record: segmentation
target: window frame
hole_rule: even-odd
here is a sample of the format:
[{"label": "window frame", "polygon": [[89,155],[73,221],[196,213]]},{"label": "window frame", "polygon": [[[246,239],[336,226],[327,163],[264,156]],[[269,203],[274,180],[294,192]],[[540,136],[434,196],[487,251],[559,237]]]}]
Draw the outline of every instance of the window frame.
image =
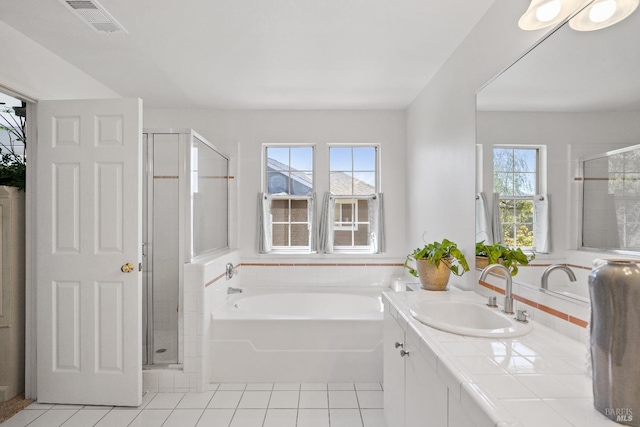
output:
[{"label": "window frame", "polygon": [[[497,193],[495,186],[496,185],[495,176],[496,172],[495,167],[495,149],[526,150],[535,150],[535,175],[533,195],[529,196],[520,196],[499,194],[499,198],[500,202],[505,201],[511,201],[515,203],[519,201],[530,201],[535,209],[535,196],[545,192],[542,189],[544,186],[543,174],[545,170],[543,157],[546,156],[546,147],[541,145],[517,144],[494,144],[492,147],[492,158],[491,162],[492,168],[492,189],[494,193]],[[533,239],[533,246],[526,246],[510,245],[513,247],[517,247],[525,251],[536,251],[535,233]],[[503,229],[502,242],[504,245],[505,235],[505,223],[500,222]],[[532,211],[532,233],[535,228],[535,216]],[[513,222],[508,224],[515,228],[519,224],[526,224],[524,223]],[[518,172],[514,169],[508,172],[513,176]],[[518,234],[514,234],[514,244],[515,242]],[[500,173],[506,173],[506,171],[497,171]],[[498,212],[498,216],[501,214]]]},{"label": "window frame", "polygon": [[[380,192],[380,184],[381,180],[380,176],[381,148],[380,144],[372,143],[331,143],[327,145],[327,170],[329,185],[328,191],[334,199],[337,206],[338,200],[351,200],[356,202],[353,217],[355,220],[348,226],[339,226],[335,220],[335,212],[331,212],[330,216],[333,222],[334,240],[336,231],[351,231],[352,243],[354,243],[355,233],[358,229],[358,224],[364,224],[371,225],[369,221],[361,222],[357,220],[357,212],[358,200],[368,200],[376,194]],[[353,148],[373,148],[375,152],[374,167],[374,171],[361,171],[363,172],[374,172],[374,190],[372,194],[365,195],[353,194],[353,182],[351,186],[352,194],[335,194],[331,192],[331,174],[335,172],[351,173],[352,180],[356,172],[354,168],[355,159],[353,153]],[[338,170],[334,171],[331,167],[331,148],[352,148],[351,165],[351,171]],[[373,254],[374,245],[370,243],[366,245],[334,245],[333,250],[334,253],[347,254],[351,253],[356,254]]]},{"label": "window frame", "polygon": [[[272,201],[281,200],[289,200],[288,218],[288,222],[275,222],[270,218],[271,234],[272,238],[271,245],[272,250],[268,253],[277,254],[303,254],[314,253],[312,245],[312,239],[313,223],[316,219],[314,213],[310,209],[313,205],[313,198],[316,187],[316,145],[307,143],[264,143],[262,146],[262,190]],[[269,193],[268,148],[289,148],[289,156],[288,171],[291,171],[291,148],[303,148],[310,147],[312,152],[311,171],[311,190],[308,195],[276,194]],[[309,235],[308,245],[304,246],[291,246],[291,237],[292,225],[298,225],[300,224],[307,224],[307,228]],[[291,201],[296,200],[307,200],[307,222],[291,221]],[[285,224],[288,225],[288,234],[289,246],[273,245],[273,225]]]}]

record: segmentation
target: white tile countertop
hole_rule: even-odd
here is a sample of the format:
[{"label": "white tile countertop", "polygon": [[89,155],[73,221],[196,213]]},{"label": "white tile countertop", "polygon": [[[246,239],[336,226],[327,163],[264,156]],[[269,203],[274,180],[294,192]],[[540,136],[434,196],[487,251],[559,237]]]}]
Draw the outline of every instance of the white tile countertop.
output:
[{"label": "white tile countertop", "polygon": [[575,426],[617,426],[593,407],[592,381],[587,366],[587,348],[583,344],[532,320],[534,331],[522,337],[500,339],[468,337],[444,332],[422,324],[412,317],[409,310],[412,305],[422,301],[452,300],[485,303],[487,299],[472,291],[462,291],[450,286],[447,292],[434,292],[421,290],[410,292],[384,291],[383,299],[390,313],[405,330],[408,338],[420,343],[420,353],[431,365],[470,417],[480,426],[548,426],[552,427]]}]

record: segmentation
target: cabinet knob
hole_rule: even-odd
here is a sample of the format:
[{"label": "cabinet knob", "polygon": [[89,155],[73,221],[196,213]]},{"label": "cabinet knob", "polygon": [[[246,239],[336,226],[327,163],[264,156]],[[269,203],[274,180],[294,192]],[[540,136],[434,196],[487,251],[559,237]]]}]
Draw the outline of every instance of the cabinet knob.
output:
[{"label": "cabinet knob", "polygon": [[407,356],[409,356],[410,352],[408,351],[402,350],[401,349],[400,354],[402,357]]},{"label": "cabinet knob", "polygon": [[404,344],[399,342],[395,342],[395,346],[396,350],[398,348],[403,348]]}]

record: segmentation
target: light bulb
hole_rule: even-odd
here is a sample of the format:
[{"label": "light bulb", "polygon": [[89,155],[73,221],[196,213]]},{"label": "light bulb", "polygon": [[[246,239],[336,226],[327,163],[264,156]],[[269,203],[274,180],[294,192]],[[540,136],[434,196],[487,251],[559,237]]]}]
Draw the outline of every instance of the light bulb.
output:
[{"label": "light bulb", "polygon": [[561,8],[561,4],[559,0],[553,0],[537,8],[535,13],[537,19],[541,22],[548,22],[552,20],[557,17],[560,12]]},{"label": "light bulb", "polygon": [[616,0],[605,0],[594,4],[591,8],[589,12],[589,19],[594,22],[598,23],[603,22],[612,17],[615,12],[617,8],[617,4]]}]

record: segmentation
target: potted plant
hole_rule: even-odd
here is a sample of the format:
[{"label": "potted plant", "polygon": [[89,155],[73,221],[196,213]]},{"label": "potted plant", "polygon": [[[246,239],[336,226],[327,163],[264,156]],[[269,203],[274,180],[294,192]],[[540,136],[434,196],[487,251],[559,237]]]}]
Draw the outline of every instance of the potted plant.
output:
[{"label": "potted plant", "polygon": [[501,264],[510,270],[511,276],[515,276],[518,272],[518,265],[528,265],[531,260],[535,259],[535,254],[526,254],[519,248],[512,248],[505,246],[500,243],[490,244],[486,244],[482,241],[476,243],[476,267],[483,268],[490,264]]},{"label": "potted plant", "polygon": [[9,186],[16,187],[24,192],[26,179],[26,156],[25,109],[24,102],[22,107],[12,107],[0,106],[0,131],[7,132],[0,135],[0,186]]},{"label": "potted plant", "polygon": [[[415,249],[413,252],[407,255],[404,267],[409,269],[409,273],[417,277],[419,277],[423,288],[427,290],[445,290],[447,286],[451,273],[460,276],[470,269],[464,255],[458,248],[456,244],[448,239],[445,239],[441,242],[426,243],[424,247]],[[415,261],[416,269],[409,266],[409,261]]]}]

